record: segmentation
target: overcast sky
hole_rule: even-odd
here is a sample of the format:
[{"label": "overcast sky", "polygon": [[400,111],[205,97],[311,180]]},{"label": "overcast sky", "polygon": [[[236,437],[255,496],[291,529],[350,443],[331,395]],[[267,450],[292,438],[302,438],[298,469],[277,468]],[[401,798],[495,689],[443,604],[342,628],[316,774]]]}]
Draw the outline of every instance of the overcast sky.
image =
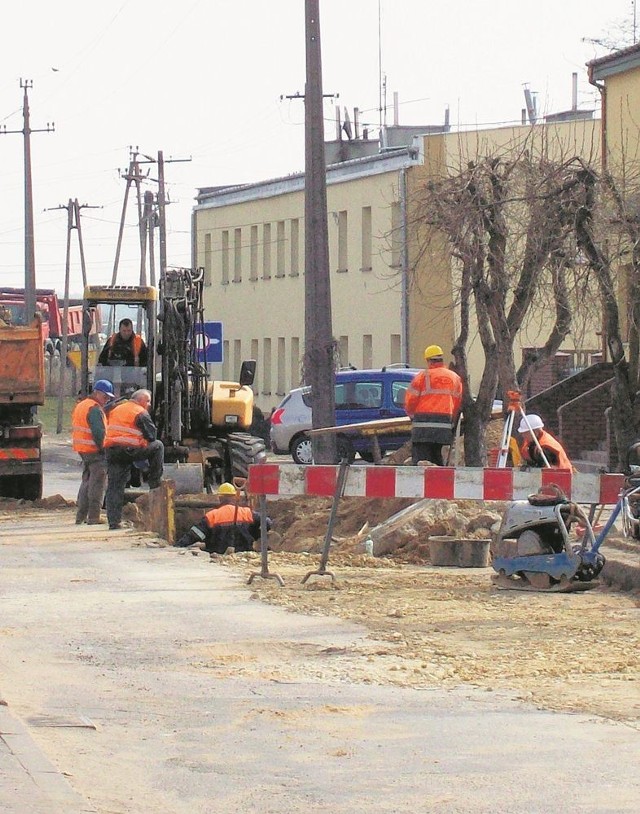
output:
[{"label": "overcast sky", "polygon": [[[37,283],[63,291],[66,242],[66,211],[44,211],[73,199],[102,208],[84,210],[82,223],[89,282],[110,283],[125,185],[118,172],[129,163],[129,145],[137,145],[143,154],[192,159],[190,163],[168,164],[166,175],[172,205],[168,209],[168,260],[173,265],[190,265],[190,215],[197,187],[255,181],[304,169],[304,104],[279,98],[304,89],[304,0],[100,0],[33,0],[4,9],[3,42],[0,51],[0,124],[11,130],[22,130],[22,77],[34,80],[30,95],[31,125],[35,130],[55,120],[56,133],[34,133],[32,139]],[[536,4],[517,0],[320,0],[324,93],[340,93],[339,106],[360,107],[362,120],[376,129],[379,119],[379,46],[390,109],[394,90],[400,94],[400,124],[440,124],[449,105],[452,126],[520,121],[524,82],[536,93],[542,113],[568,109],[571,104],[571,73],[579,72],[579,106],[596,107],[598,93],[587,83],[585,62],[604,53],[583,38],[597,38],[634,18],[632,0],[537,0]],[[0,137],[0,285],[24,285],[23,147],[21,134]],[[140,268],[134,207],[129,209],[118,283],[136,283]],[[71,292],[81,292],[80,269],[74,234]],[[325,137],[334,138],[334,101],[325,101]]]}]

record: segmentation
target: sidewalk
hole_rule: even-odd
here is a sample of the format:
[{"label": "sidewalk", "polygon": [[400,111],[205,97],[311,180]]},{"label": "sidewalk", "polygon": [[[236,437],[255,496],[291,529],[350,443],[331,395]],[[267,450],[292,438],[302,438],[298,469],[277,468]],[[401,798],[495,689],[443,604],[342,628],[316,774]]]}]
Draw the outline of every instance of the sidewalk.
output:
[{"label": "sidewalk", "polygon": [[84,814],[96,811],[74,791],[66,779],[49,761],[31,738],[25,727],[2,702],[0,706],[0,810],[5,814]]}]

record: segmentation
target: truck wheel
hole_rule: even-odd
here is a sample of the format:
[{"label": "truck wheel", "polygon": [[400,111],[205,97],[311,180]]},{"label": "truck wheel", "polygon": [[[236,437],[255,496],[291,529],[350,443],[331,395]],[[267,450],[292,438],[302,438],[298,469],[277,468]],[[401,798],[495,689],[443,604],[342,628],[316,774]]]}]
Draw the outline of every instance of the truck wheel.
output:
[{"label": "truck wheel", "polygon": [[230,477],[248,477],[248,470],[250,465],[264,462],[266,458],[266,447],[264,441],[256,436],[252,436],[247,433],[232,433],[227,438],[228,460],[228,466]]}]

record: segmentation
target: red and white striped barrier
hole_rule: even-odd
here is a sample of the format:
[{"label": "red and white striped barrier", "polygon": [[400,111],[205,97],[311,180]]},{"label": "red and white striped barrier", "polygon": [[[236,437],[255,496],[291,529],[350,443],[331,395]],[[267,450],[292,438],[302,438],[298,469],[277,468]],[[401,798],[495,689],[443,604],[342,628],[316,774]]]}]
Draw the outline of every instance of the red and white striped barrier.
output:
[{"label": "red and white striped barrier", "polygon": [[[569,498],[578,503],[616,504],[625,477],[620,474],[572,474],[569,470],[541,469],[526,471],[510,468],[480,468],[356,466],[349,469],[343,495],[351,497],[386,498],[402,497],[409,498],[463,499],[487,501],[496,500],[507,501],[525,499],[545,485],[554,484],[560,487]],[[266,463],[249,467],[248,492],[259,495],[298,496],[334,496],[339,466],[301,466],[293,464],[274,464]]]}]

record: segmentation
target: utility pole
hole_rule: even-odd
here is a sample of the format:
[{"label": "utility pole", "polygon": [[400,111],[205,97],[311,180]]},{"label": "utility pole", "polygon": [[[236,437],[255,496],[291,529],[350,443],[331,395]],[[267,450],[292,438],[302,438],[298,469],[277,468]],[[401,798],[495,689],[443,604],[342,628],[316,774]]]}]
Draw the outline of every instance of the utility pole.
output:
[{"label": "utility pole", "polygon": [[30,135],[35,132],[55,132],[55,123],[47,123],[46,127],[41,129],[31,129],[30,122],[28,92],[33,86],[32,80],[24,80],[20,79],[20,86],[23,90],[23,130],[8,130],[3,125],[0,134],[9,134],[22,133],[24,137],[24,199],[25,221],[25,321],[28,325],[36,314],[36,284],[35,261],[33,204]]},{"label": "utility pole", "polygon": [[[329,260],[323,106],[319,0],[305,0],[306,75],[305,104],[305,341],[304,367],[305,380],[312,390],[312,428],[332,426],[335,422],[335,384],[334,369],[335,342],[332,333],[332,321]],[[314,460],[318,464],[331,464],[336,462],[336,442],[334,434],[320,434],[313,437]]]},{"label": "utility pole", "polygon": [[158,169],[158,176],[157,180],[158,186],[157,200],[158,212],[159,250],[159,273],[161,280],[166,270],[167,264],[166,206],[167,204],[165,181],[165,163],[183,163],[192,161],[191,157],[187,158],[170,158],[165,160],[163,151],[159,150],[157,154],[157,160],[147,156],[139,163],[157,163]]},{"label": "utility pole", "polygon": [[73,229],[77,230],[82,272],[83,284],[86,288],[86,270],[84,256],[84,251],[80,221],[80,211],[84,208],[102,208],[85,204],[79,205],[78,200],[69,198],[67,205],[62,205],[48,209],[47,211],[63,209],[67,211],[67,230],[65,276],[63,312],[62,343],[60,358],[60,376],[57,421],[57,433],[61,434],[63,427],[63,415],[68,348],[68,321],[70,290],[71,237]]}]

